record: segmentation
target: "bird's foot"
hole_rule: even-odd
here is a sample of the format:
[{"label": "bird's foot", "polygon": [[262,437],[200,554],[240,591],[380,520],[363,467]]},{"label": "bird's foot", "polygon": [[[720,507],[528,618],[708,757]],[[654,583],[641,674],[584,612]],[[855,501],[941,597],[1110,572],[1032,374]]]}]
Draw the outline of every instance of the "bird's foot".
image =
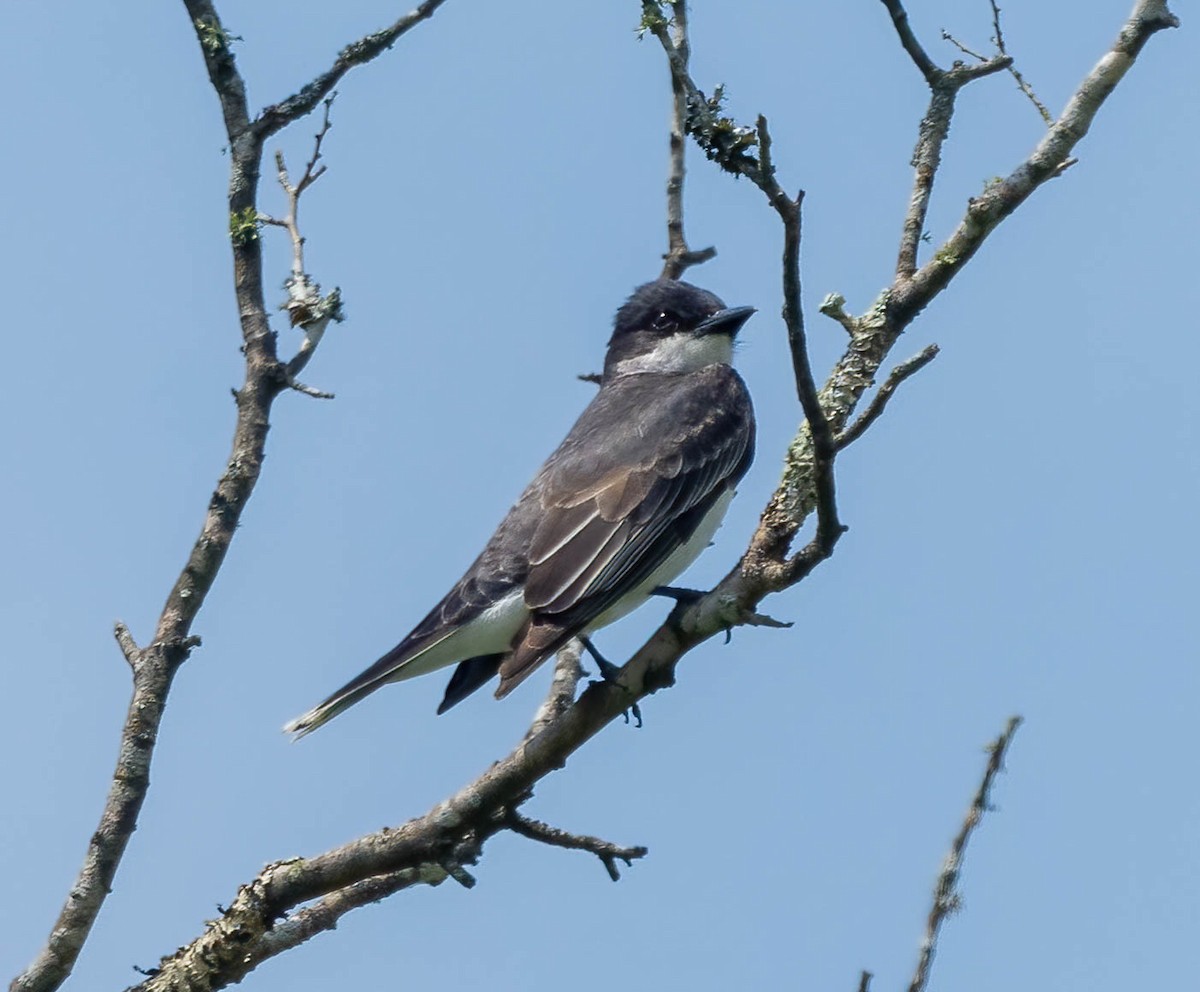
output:
[{"label": "bird's foot", "polygon": [[[619,679],[621,668],[605,659],[596,648],[589,638],[580,636],[579,640],[585,649],[595,662],[603,681],[620,688],[624,688]],[[636,721],[636,727],[640,728],[644,725],[639,705],[635,702],[629,709],[624,712],[625,723],[629,724],[631,712]]]}]

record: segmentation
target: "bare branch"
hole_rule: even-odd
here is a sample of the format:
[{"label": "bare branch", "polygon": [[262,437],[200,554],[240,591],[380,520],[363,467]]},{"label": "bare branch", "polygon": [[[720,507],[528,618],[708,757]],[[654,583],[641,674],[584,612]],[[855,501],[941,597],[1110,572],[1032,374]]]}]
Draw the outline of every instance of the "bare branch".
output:
[{"label": "bare branch", "polygon": [[645,846],[622,847],[594,836],[572,834],[539,821],[525,817],[514,810],[509,812],[505,823],[513,832],[530,839],[553,846],[593,853],[600,859],[612,881],[619,881],[620,874],[615,861],[623,861],[628,868],[634,859],[640,859],[649,852]]},{"label": "bare branch", "polygon": [[[229,216],[244,221],[232,241],[234,283],[245,357],[245,380],[235,395],[238,411],[230,456],[209,502],[199,534],[159,616],[151,643],[140,650],[123,624],[114,633],[134,673],[133,693],[121,735],[118,758],[98,826],[91,837],[83,864],[45,944],[29,967],[10,984],[11,992],[53,992],[68,978],[108,893],[138,819],[149,785],[149,770],[166,699],[176,672],[199,642],[189,631],[225,558],[245,506],[260,476],[272,402],[288,387],[321,395],[295,382],[327,324],[337,314],[337,295],[326,298],[327,308],[305,327],[305,343],[287,366],[279,361],[264,302],[261,247],[257,234],[257,187],[264,137],[316,105],[350,66],[374,57],[414,23],[430,15],[443,0],[427,3],[388,30],[345,49],[332,70],[282,108],[269,108],[254,126],[250,122],[245,85],[230,47],[235,37],[224,27],[211,0],[184,0],[212,86],[220,104],[230,151]],[[302,185],[309,185],[319,174],[315,153]]]},{"label": "bare branch", "polygon": [[138,665],[141,659],[141,651],[125,623],[118,620],[114,625],[114,636],[128,665],[136,673]]},{"label": "bare branch", "polygon": [[284,364],[283,377],[289,388],[314,398],[332,399],[335,395],[300,383],[296,378],[310,361],[330,322],[341,322],[344,318],[340,291],[336,286],[328,295],[322,296],[320,284],[307,273],[304,261],[305,238],[301,235],[298,223],[298,207],[302,194],[326,172],[326,166],[317,167],[321,154],[322,143],[332,126],[330,115],[336,92],[324,100],[324,114],[321,127],[314,137],[314,150],[299,181],[292,185],[282,152],[276,151],[275,159],[279,183],[287,199],[288,212],[282,220],[259,214],[262,223],[285,228],[289,232],[293,249],[291,274],[285,282],[288,298],[282,307],[288,314],[291,326],[300,328],[305,334],[296,354]]},{"label": "bare branch", "polygon": [[[836,452],[832,433],[819,398],[808,355],[801,298],[800,257],[802,190],[792,199],[778,183],[771,157],[771,139],[766,118],[759,114],[753,133],[728,118],[713,119],[720,102],[720,89],[712,101],[705,99],[689,75],[686,55],[660,18],[653,16],[658,6],[644,3],[644,25],[653,32],[666,53],[675,87],[688,95],[687,131],[721,167],[732,174],[745,176],[759,188],[778,215],[784,227],[782,313],[787,330],[797,392],[812,439],[818,514],[817,534],[803,552],[813,565],[829,556],[845,529],[838,519],[833,462]],[[756,161],[745,149],[757,144],[760,155]],[[727,139],[731,136],[737,139],[732,146]]]},{"label": "bare branch", "polygon": [[931,93],[928,108],[919,128],[918,137],[911,162],[915,170],[913,188],[908,209],[904,219],[895,275],[906,279],[916,271],[918,249],[922,238],[935,178],[941,163],[941,150],[949,131],[958,91],[971,81],[1002,70],[1012,63],[1006,54],[973,66],[957,65],[949,71],[939,71],[930,84]]},{"label": "bare branch", "polygon": [[226,129],[232,147],[245,133],[249,123],[245,86],[232,53],[231,44],[237,38],[225,29],[211,0],[183,0],[201,48],[210,81],[219,99]]},{"label": "bare branch", "polygon": [[891,17],[901,44],[915,65],[931,87],[935,85],[942,73],[925,51],[916,37],[909,23],[907,12],[900,0],[882,0]]},{"label": "bare branch", "polygon": [[[850,346],[834,366],[819,396],[834,433],[844,430],[860,398],[870,386],[899,335],[951,280],[1003,218],[1017,208],[1038,186],[1061,173],[1101,105],[1131,65],[1147,40],[1156,32],[1178,23],[1162,0],[1139,0],[1112,48],[1083,79],[1062,116],[1026,160],[1008,178],[989,185],[981,197],[972,200],[958,229],[924,266],[907,278],[902,262],[894,280],[866,313],[842,324],[854,335]],[[737,568],[714,590],[713,597],[737,603],[747,593],[758,596],[801,580],[812,568],[811,558],[787,560],[785,555],[796,533],[816,507],[816,463],[811,436],[801,429],[786,452],[782,480],[764,510],[751,544]],[[932,166],[945,131],[930,132],[928,113],[916,148],[929,150],[925,161]],[[913,201],[921,198],[919,222],[906,224],[905,234],[918,240],[927,198],[919,175]],[[956,73],[1001,71],[1007,64],[995,59],[987,63],[949,70]],[[697,605],[720,612],[718,603]],[[932,92],[931,109],[940,93]],[[911,203],[908,219],[915,217]]]},{"label": "bare branch", "polygon": [[930,363],[938,355],[940,348],[932,343],[915,356],[901,363],[895,367],[868,406],[855,422],[837,436],[836,443],[839,450],[846,448],[860,437],[882,414],[891,398],[900,384]]},{"label": "bare branch", "polygon": [[[1009,66],[1009,71],[1019,87],[1036,108],[1044,123],[1050,127],[1053,123],[1053,116],[1037,96],[1014,64]],[[1001,11],[995,0],[989,0],[993,14],[994,42],[1000,55],[1008,55],[1001,25]]]},{"label": "bare branch", "polygon": [[397,40],[420,22],[431,17],[446,0],[425,0],[409,13],[400,18],[388,27],[368,35],[344,47],[339,53],[330,69],[316,77],[294,94],[279,102],[264,108],[253,123],[260,142],[316,108],[318,104],[330,94],[343,76],[352,68],[369,62],[394,45]]},{"label": "bare branch", "polygon": [[871,980],[873,976],[871,972],[863,970],[860,976],[860,981],[858,987],[858,992],[869,992]]},{"label": "bare branch", "polygon": [[288,916],[264,934],[250,952],[244,956],[244,976],[264,961],[293,948],[322,932],[334,929],[341,917],[352,910],[381,900],[397,892],[418,884],[437,886],[451,876],[443,866],[426,865],[419,869],[408,869],[370,878],[341,889]]},{"label": "bare branch", "polygon": [[10,992],[48,992],[59,987],[70,974],[112,885],[115,874],[134,829],[149,785],[149,771],[165,698],[175,671],[199,640],[188,637],[169,644],[157,642],[139,650],[125,625],[117,624],[114,634],[133,672],[133,692],[122,731],[118,758],[98,826],[91,836],[82,865],[43,948],[26,970],[11,981]]},{"label": "bare branch", "polygon": [[906,324],[934,299],[981,246],[991,232],[1042,184],[1058,175],[1068,166],[1072,150],[1087,133],[1097,112],[1133,64],[1146,42],[1158,31],[1178,25],[1178,20],[1169,10],[1164,0],[1139,0],[1111,48],[1084,78],[1062,113],[1027,159],[1006,178],[989,183],[980,196],[969,201],[966,213],[955,231],[909,281],[896,286],[889,304],[892,316]]},{"label": "bare branch", "polygon": [[960,899],[956,889],[966,848],[972,834],[981,821],[984,813],[992,809],[990,802],[990,792],[995,777],[1003,768],[1004,757],[1014,734],[1022,721],[1020,716],[1013,716],[1001,735],[988,746],[989,759],[981,782],[969,806],[959,831],[952,843],[938,877],[915,972],[908,992],[924,992],[927,985],[941,927],[947,917],[959,909]]},{"label": "bare branch", "polygon": [[530,740],[563,714],[574,703],[579,683],[585,675],[581,662],[582,643],[573,637],[558,653],[553,678],[547,695],[539,707],[525,735],[525,740]]},{"label": "bare branch", "polygon": [[[688,96],[686,88],[677,75],[671,72],[673,104],[669,143],[670,147],[669,170],[667,185],[667,212],[668,252],[664,256],[663,278],[679,279],[689,267],[711,260],[717,253],[713,246],[694,252],[688,247],[683,226],[683,195],[685,175],[685,139],[688,110]],[[690,46],[688,36],[688,12],[686,0],[672,0],[671,7],[673,12],[669,32],[680,62],[686,71],[690,55]]]},{"label": "bare branch", "polygon": [[829,293],[823,300],[819,307],[819,312],[838,322],[853,340],[859,330],[857,319],[847,313],[844,308],[846,301],[840,293]]},{"label": "bare branch", "polygon": [[941,33],[941,37],[956,47],[960,52],[976,59],[981,62],[987,61],[988,57],[978,53],[961,42],[947,31],[944,28]]}]

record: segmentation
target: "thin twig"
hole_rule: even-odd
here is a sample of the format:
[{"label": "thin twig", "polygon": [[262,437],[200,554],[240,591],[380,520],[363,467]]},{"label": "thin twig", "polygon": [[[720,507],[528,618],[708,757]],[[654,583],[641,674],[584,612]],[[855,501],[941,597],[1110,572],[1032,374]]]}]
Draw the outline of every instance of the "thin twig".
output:
[{"label": "thin twig", "polygon": [[431,17],[446,0],[426,0],[409,13],[401,17],[388,27],[368,35],[344,47],[338,54],[332,66],[309,82],[296,93],[263,109],[252,124],[260,142],[310,112],[331,93],[341,79],[351,68],[365,64],[389,49],[408,31],[422,21]]},{"label": "thin twig", "polygon": [[[1009,71],[1021,90],[1033,104],[1047,127],[1053,125],[1054,120],[1052,115],[1046,107],[1038,98],[1032,88],[1013,64],[1009,66]],[[1005,44],[1001,24],[1001,12],[996,0],[990,0],[993,16],[994,39],[998,52],[1002,55],[1008,54]]]},{"label": "thin twig", "polygon": [[287,311],[291,326],[301,328],[304,336],[295,355],[284,364],[283,377],[289,388],[313,398],[334,399],[334,394],[308,386],[298,381],[297,377],[310,361],[330,322],[339,322],[344,318],[340,290],[336,287],[328,294],[322,297],[320,284],[307,273],[304,260],[305,239],[299,230],[298,211],[301,195],[326,172],[326,165],[319,165],[322,143],[332,126],[331,108],[337,94],[333,92],[323,101],[324,111],[321,127],[315,135],[313,152],[298,182],[292,184],[282,151],[276,151],[275,158],[278,180],[287,200],[287,213],[281,220],[260,213],[259,218],[262,223],[287,229],[292,244],[291,274],[285,282],[288,298],[281,308]]},{"label": "thin twig", "polygon": [[873,976],[871,972],[863,970],[860,976],[860,980],[858,988],[858,992],[869,992],[871,980]]},{"label": "thin twig", "polygon": [[712,97],[706,96],[696,85],[689,72],[687,64],[672,37],[666,22],[659,13],[656,0],[643,0],[644,23],[660,43],[667,57],[673,85],[682,88],[686,98],[685,130],[697,143],[708,157],[730,174],[746,177],[758,185],[763,176],[763,166],[751,151],[757,141],[754,130],[741,125],[722,113],[723,89],[717,86]]},{"label": "thin twig", "polygon": [[942,39],[952,44],[961,52],[981,62],[987,61],[987,57],[973,50],[961,42],[946,30],[942,28],[941,35]]},{"label": "thin twig", "polygon": [[974,831],[981,821],[984,813],[991,810],[990,793],[994,779],[1003,768],[1004,757],[1014,734],[1022,721],[1018,715],[1010,718],[1003,733],[988,746],[989,759],[979,786],[970,804],[958,833],[952,843],[935,884],[933,899],[921,945],[918,962],[908,992],[924,992],[927,985],[941,927],[947,917],[959,909],[960,898],[956,889],[967,845]]},{"label": "thin twig", "polygon": [[896,366],[857,420],[835,437],[838,450],[846,448],[860,437],[882,414],[900,384],[930,363],[939,353],[939,345],[931,344],[916,355]]},{"label": "thin twig", "polygon": [[573,834],[540,821],[525,817],[514,810],[510,810],[504,824],[514,832],[527,838],[553,846],[574,850],[582,850],[594,854],[600,859],[612,881],[619,881],[620,875],[616,862],[621,860],[629,868],[633,860],[646,856],[649,849],[643,846],[623,847],[593,836]]},{"label": "thin twig", "polygon": [[[672,116],[669,140],[669,169],[667,185],[667,214],[668,252],[664,256],[663,278],[679,279],[689,267],[708,261],[717,255],[715,246],[692,252],[686,241],[683,222],[683,194],[685,177],[686,127],[688,112],[688,96],[686,87],[677,74],[672,71]],[[680,63],[686,71],[690,56],[687,0],[671,0],[672,15],[669,31]]]}]

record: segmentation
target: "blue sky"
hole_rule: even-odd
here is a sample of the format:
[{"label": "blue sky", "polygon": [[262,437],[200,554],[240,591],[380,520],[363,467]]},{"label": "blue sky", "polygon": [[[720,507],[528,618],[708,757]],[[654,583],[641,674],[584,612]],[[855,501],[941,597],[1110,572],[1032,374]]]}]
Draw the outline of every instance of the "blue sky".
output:
[{"label": "blue sky", "polygon": [[[338,930],[258,970],[249,989],[527,988],[852,988],[862,967],[894,989],[910,975],[935,873],[983,766],[982,747],[1014,712],[1026,717],[964,873],[964,911],[946,926],[932,987],[1118,989],[1180,986],[1200,968],[1200,802],[1195,793],[1197,466],[1197,41],[1185,8],[1184,29],[1155,37],[1078,150],[1079,164],[1034,195],[900,341],[897,360],[936,340],[944,351],[838,465],[841,511],[852,530],[812,579],[765,604],[793,630],[740,630],[691,654],[674,689],[647,701],[642,731],[613,725],[539,788],[529,814],[652,851],[614,886],[594,859],[503,836],[488,845],[475,889],[419,889],[345,918]],[[73,982],[80,988],[119,988],[185,941],[267,860],[314,852],[420,813],[507,751],[541,698],[539,677],[499,705],[484,693],[439,719],[440,678],[388,688],[295,747],[277,729],[396,642],[460,574],[530,475],[587,401],[616,305],[661,265],[668,82],[657,45],[634,40],[638,4],[486,4],[450,0],[436,18],[340,86],[323,178],[302,204],[312,274],[343,289],[349,320],[328,336],[305,379],[339,396],[328,404],[289,394],[277,403],[264,476],[196,630],[205,642],[176,680],[139,829]],[[240,359],[226,242],[224,132],[182,4],[138,3],[121,9],[9,4],[0,44],[7,73],[9,152],[0,162],[0,267],[9,282],[0,515],[8,523],[0,580],[4,631],[0,875],[13,895],[0,906],[0,972],[14,974],[39,947],[75,873],[107,788],[129,681],[109,631],[118,616],[144,639],[194,536],[228,448]],[[818,374],[837,356],[842,330],[814,312],[830,290],[861,311],[889,280],[910,181],[909,157],[926,93],[878,3],[786,5],[747,0],[693,8],[694,75],[704,89],[724,81],[734,115],[770,117],[781,181],[805,188],[804,292]],[[778,309],[778,228],[760,193],[691,155],[686,219],[693,247],[717,244],[719,258],[691,275],[730,303],[758,306],[738,358],[759,410],[759,456],[723,529],[688,581],[714,582],[744,547],[799,419]],[[397,15],[379,0],[349,0],[311,10],[260,0],[221,5],[256,107],[286,95],[326,66],[339,46]],[[967,197],[1028,153],[1043,125],[1008,77],[993,77],[963,93],[929,222],[935,240],[953,228]],[[1055,5],[1009,0],[1005,34],[1027,77],[1054,111],[1115,36],[1130,0]],[[911,20],[938,60],[954,57],[938,30],[987,46],[988,5],[910,0]],[[599,638],[610,658],[633,651],[666,609],[653,604]],[[314,120],[279,138],[296,166],[308,154]],[[283,282],[287,247],[269,231],[268,279]],[[265,182],[262,209],[282,211],[278,193]]]}]

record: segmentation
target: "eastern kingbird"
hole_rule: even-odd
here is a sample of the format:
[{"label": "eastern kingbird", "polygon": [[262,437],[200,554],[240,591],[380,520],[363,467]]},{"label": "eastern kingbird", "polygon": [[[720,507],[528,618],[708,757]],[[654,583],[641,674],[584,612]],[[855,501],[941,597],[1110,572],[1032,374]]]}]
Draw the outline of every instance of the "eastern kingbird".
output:
[{"label": "eastern kingbird", "polygon": [[617,312],[598,392],[501,523],[478,558],[445,597],[394,649],[313,709],[287,724],[284,731],[303,737],[388,682],[401,681],[458,663],[437,713],[444,712],[498,674],[496,697],[501,699],[574,636],[583,636],[627,614],[688,567],[711,541],[754,454],[755,423],[751,401],[744,382],[731,366],[733,339],[755,308],[726,308],[719,297],[685,282],[663,279],[640,286]]}]

